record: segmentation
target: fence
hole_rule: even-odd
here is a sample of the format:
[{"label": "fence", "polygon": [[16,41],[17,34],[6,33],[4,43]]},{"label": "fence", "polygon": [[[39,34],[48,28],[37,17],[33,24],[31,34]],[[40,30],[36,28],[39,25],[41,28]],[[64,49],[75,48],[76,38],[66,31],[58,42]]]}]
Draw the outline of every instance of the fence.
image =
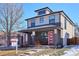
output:
[{"label": "fence", "polygon": [[67,44],[70,45],[78,45],[79,43],[79,38],[75,37],[74,37],[70,39],[67,39]]}]

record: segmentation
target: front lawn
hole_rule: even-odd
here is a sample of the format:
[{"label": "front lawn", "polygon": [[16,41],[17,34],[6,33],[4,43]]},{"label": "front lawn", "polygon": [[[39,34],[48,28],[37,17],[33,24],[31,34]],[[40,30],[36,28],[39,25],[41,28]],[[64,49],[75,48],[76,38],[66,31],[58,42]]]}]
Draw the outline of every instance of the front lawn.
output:
[{"label": "front lawn", "polygon": [[6,50],[4,51],[0,51],[0,56],[17,56],[23,54],[27,52],[28,53],[30,51],[31,53],[31,50],[23,50],[18,50],[18,53],[16,55],[16,50]]},{"label": "front lawn", "polygon": [[68,50],[68,48],[56,49],[51,48],[48,48],[44,49],[31,49],[33,50],[29,49],[25,49],[21,50],[23,49],[18,50],[18,54],[17,55],[15,50],[10,50],[0,51],[0,56],[18,56],[25,55],[38,56],[43,56],[47,55],[52,56],[59,56],[63,55],[65,50]]},{"label": "front lawn", "polygon": [[4,51],[0,51],[0,56],[7,56],[16,55],[16,51],[14,50],[6,50]]},{"label": "front lawn", "polygon": [[59,56],[63,55],[65,50],[68,50],[68,48],[63,48],[61,49],[45,49],[36,53],[32,54],[34,56],[47,56],[45,55],[50,56]]}]

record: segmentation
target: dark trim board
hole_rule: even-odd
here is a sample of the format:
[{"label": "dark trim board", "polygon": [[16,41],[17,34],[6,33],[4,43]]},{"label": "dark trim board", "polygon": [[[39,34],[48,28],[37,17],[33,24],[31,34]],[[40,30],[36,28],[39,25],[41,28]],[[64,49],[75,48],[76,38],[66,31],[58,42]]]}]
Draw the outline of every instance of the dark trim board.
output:
[{"label": "dark trim board", "polygon": [[43,8],[35,10],[35,12],[40,11],[38,10],[48,9],[52,12],[53,12],[50,8],[46,7]]},{"label": "dark trim board", "polygon": [[39,17],[45,16],[57,13],[64,12],[62,11],[57,11],[49,14],[41,15],[33,17],[26,19],[24,20],[28,21],[27,20]]}]

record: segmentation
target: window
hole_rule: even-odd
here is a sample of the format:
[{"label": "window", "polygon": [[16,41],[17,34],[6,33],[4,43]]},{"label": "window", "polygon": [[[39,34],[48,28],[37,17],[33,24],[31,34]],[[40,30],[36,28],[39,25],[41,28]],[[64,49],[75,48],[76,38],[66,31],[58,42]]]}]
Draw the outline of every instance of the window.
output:
[{"label": "window", "polygon": [[40,23],[43,23],[44,21],[44,17],[40,17]]},{"label": "window", "polygon": [[42,45],[47,45],[48,43],[48,32],[44,31],[46,32],[42,31],[44,32],[39,32],[39,40]]},{"label": "window", "polygon": [[49,23],[51,24],[55,23],[55,15],[50,15],[49,18]]},{"label": "window", "polygon": [[44,15],[45,14],[45,10],[42,10],[38,12],[38,15]]},{"label": "window", "polygon": [[42,32],[41,35],[41,37],[47,37],[48,36],[47,32]]},{"label": "window", "polygon": [[66,17],[64,23],[64,27],[66,30],[67,22]]},{"label": "window", "polygon": [[27,26],[30,27],[31,27],[32,20],[28,20],[27,22]]},{"label": "window", "polygon": [[48,35],[47,32],[41,32],[40,36],[43,41],[44,39],[47,40],[48,39]]},{"label": "window", "polygon": [[31,26],[32,27],[36,26],[35,25],[35,19],[32,19]]}]

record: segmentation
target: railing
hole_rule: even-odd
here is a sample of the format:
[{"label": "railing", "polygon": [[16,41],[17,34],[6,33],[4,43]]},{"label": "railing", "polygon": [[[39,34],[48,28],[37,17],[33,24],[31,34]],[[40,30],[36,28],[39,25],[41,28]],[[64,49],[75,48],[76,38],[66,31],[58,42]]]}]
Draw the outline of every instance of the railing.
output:
[{"label": "railing", "polygon": [[50,23],[49,25],[53,25],[60,26],[62,24],[58,22],[54,23]]},{"label": "railing", "polygon": [[58,22],[56,23],[52,23],[40,25],[38,25],[34,26],[36,25],[32,25],[29,27],[28,28],[38,27],[42,26],[51,25],[60,26],[62,24]]}]

